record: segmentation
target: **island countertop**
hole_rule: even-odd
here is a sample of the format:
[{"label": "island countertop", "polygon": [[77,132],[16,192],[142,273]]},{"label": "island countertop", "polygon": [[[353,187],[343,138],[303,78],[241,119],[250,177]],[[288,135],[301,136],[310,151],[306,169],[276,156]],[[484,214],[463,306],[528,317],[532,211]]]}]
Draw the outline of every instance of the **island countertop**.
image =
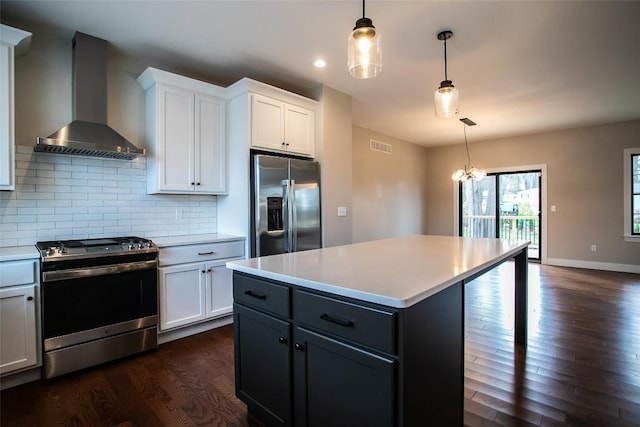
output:
[{"label": "island countertop", "polygon": [[484,271],[526,250],[530,242],[521,240],[515,241],[497,239],[423,235],[415,235],[346,245],[228,262],[227,267],[234,270],[311,289],[396,308],[406,308],[454,284]]}]

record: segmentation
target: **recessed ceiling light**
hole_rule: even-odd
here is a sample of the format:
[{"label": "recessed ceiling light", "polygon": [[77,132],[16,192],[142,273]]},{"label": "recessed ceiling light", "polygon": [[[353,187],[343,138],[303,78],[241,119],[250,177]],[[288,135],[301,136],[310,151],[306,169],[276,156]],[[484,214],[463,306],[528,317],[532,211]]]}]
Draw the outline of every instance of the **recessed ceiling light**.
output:
[{"label": "recessed ceiling light", "polygon": [[322,59],[318,59],[314,62],[314,66],[317,68],[322,68],[326,67],[327,63]]}]

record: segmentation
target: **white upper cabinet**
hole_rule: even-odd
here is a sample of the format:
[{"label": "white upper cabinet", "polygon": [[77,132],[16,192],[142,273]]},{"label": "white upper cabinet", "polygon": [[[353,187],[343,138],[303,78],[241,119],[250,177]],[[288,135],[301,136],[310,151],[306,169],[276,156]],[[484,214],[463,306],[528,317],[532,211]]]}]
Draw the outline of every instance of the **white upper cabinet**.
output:
[{"label": "white upper cabinet", "polygon": [[251,107],[251,148],[262,148],[272,150],[284,151],[314,157],[314,148],[315,114],[313,110],[296,105],[281,101],[277,99],[253,93]]},{"label": "white upper cabinet", "polygon": [[15,190],[15,139],[14,86],[14,57],[22,51],[26,50],[30,41],[31,33],[0,24],[0,190]]},{"label": "white upper cabinet", "polygon": [[148,67],[137,79],[140,84],[147,92],[146,97],[147,169],[147,193],[152,194],[160,193],[171,194],[223,194],[227,192],[226,177],[226,102],[224,89],[214,85]]}]

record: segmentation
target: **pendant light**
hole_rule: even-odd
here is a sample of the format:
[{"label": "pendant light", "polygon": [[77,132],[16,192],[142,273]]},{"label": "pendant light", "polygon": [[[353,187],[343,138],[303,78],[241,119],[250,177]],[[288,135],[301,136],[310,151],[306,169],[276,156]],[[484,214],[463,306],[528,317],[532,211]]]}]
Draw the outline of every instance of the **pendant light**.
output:
[{"label": "pendant light", "polygon": [[437,36],[438,40],[444,41],[444,49],[445,79],[440,84],[439,88],[436,90],[434,99],[435,103],[435,112],[437,117],[450,118],[458,113],[458,97],[459,93],[447,76],[447,56],[446,43],[453,35],[452,31],[447,30],[440,32]]},{"label": "pendant light", "polygon": [[381,73],[382,69],[381,35],[375,28],[371,19],[365,17],[365,0],[363,0],[363,17],[357,20],[354,28],[348,38],[348,71],[351,76],[362,79],[366,79],[375,77]]},{"label": "pendant light", "polygon": [[480,180],[486,176],[486,172],[485,171],[471,166],[469,150],[467,138],[466,133],[466,126],[474,126],[477,124],[471,120],[467,118],[463,118],[459,120],[464,123],[465,126],[463,126],[466,151],[467,155],[467,164],[465,164],[464,169],[459,169],[451,175],[451,179],[455,181],[462,182],[469,180],[469,179]]}]

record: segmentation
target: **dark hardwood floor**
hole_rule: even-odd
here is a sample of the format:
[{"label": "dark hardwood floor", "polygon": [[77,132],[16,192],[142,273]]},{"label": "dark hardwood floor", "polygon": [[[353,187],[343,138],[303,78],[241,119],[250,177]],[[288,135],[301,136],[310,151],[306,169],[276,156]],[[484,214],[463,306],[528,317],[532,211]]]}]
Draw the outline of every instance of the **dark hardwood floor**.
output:
[{"label": "dark hardwood floor", "polygon": [[[531,264],[529,268],[529,344],[526,350],[513,347],[513,263],[506,264],[466,285],[465,394],[465,426],[640,426],[640,275],[561,268]],[[35,382],[0,392],[0,426],[251,426],[246,414],[246,406],[234,397],[232,325],[163,345],[158,350],[47,382]]]}]

